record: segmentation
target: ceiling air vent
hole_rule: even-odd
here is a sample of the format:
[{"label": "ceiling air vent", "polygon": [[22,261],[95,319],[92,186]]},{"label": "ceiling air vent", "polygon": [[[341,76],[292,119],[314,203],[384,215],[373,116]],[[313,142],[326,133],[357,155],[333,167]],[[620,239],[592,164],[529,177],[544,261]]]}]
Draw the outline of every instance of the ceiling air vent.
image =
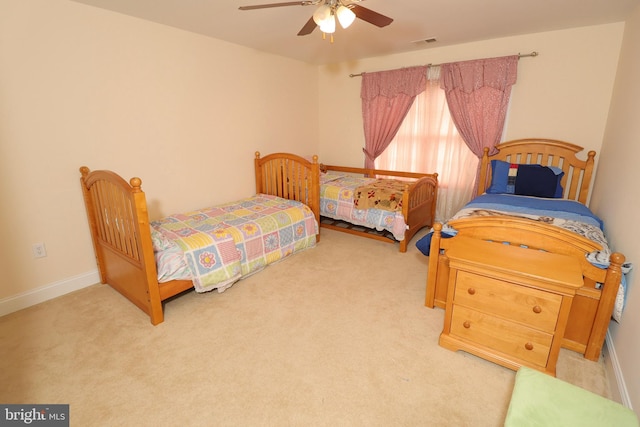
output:
[{"label": "ceiling air vent", "polygon": [[419,45],[424,44],[429,44],[434,43],[438,40],[434,37],[430,37],[428,38],[416,40],[412,42],[411,43]]}]

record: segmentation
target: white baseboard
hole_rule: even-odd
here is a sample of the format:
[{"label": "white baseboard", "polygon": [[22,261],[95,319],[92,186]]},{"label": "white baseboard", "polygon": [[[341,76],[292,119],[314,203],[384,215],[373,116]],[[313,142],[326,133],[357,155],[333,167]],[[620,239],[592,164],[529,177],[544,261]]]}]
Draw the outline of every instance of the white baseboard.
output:
[{"label": "white baseboard", "polygon": [[615,349],[611,335],[609,330],[607,330],[606,338],[605,359],[605,367],[610,378],[614,378],[616,382],[609,385],[613,388],[611,391],[616,399],[625,406],[630,409],[633,410],[631,402],[626,385]]},{"label": "white baseboard", "polygon": [[5,298],[0,300],[0,317],[14,312],[46,301],[89,286],[100,283],[100,277],[97,269],[92,271],[56,282],[13,296]]}]

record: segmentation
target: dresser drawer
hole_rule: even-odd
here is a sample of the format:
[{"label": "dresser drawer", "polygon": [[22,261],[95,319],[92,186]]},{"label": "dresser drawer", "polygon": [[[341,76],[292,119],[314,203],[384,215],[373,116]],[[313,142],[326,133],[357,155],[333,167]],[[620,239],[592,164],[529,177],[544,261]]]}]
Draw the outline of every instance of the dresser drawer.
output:
[{"label": "dresser drawer", "polygon": [[552,333],[555,329],[562,300],[562,296],[536,289],[517,285],[464,271],[458,271],[454,299],[454,305],[464,305],[471,308],[529,326],[533,328]]},{"label": "dresser drawer", "polygon": [[450,335],[497,351],[542,367],[546,366],[554,334],[549,334],[515,323],[461,306],[454,306],[452,316]]}]

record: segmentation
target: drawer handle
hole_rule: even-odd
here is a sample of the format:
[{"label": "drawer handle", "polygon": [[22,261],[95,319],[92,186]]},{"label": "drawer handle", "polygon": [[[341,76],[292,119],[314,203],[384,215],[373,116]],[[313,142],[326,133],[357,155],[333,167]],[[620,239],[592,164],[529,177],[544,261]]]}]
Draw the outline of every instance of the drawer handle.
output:
[{"label": "drawer handle", "polygon": [[473,288],[469,288],[468,291],[468,292],[470,295],[474,295],[476,292],[477,291]]},{"label": "drawer handle", "polygon": [[539,306],[537,305],[533,307],[533,312],[537,314],[538,314],[542,312],[542,308]]},{"label": "drawer handle", "polygon": [[463,323],[463,327],[467,329],[469,329],[471,325],[469,321],[464,321]]},{"label": "drawer handle", "polygon": [[526,350],[533,350],[534,347],[532,343],[531,342],[527,342],[525,345]]}]

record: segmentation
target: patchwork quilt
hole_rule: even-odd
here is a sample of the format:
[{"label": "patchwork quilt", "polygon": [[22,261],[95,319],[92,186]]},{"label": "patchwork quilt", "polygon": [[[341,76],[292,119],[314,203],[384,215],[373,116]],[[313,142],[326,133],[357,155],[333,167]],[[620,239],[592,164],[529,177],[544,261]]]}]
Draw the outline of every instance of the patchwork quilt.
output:
[{"label": "patchwork quilt", "polygon": [[339,220],[343,220],[353,224],[373,228],[379,231],[386,230],[392,233],[395,239],[399,241],[403,240],[407,226],[401,212],[374,208],[370,209],[362,209],[355,206],[354,199],[354,194],[359,187],[369,185],[377,180],[373,178],[367,178],[350,174],[342,174],[328,172],[320,175],[320,215]]},{"label": "patchwork quilt", "polygon": [[312,211],[302,203],[269,195],[259,194],[247,199],[187,213],[174,215],[152,222],[152,236],[158,269],[159,282],[177,279],[191,279],[197,292],[206,292],[217,289],[220,293],[240,279],[248,276],[271,264],[295,253],[315,246],[318,226]]}]

